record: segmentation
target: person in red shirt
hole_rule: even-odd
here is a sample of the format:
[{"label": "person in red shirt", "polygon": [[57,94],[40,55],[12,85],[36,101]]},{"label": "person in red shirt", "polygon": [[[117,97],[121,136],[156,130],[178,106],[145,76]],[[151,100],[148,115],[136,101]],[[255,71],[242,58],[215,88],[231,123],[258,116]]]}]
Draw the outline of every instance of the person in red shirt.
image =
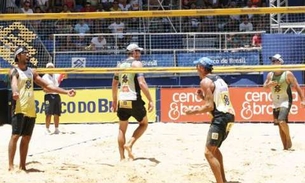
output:
[{"label": "person in red shirt", "polygon": [[252,46],[255,47],[260,47],[261,45],[261,35],[259,34],[255,34],[252,38]]}]

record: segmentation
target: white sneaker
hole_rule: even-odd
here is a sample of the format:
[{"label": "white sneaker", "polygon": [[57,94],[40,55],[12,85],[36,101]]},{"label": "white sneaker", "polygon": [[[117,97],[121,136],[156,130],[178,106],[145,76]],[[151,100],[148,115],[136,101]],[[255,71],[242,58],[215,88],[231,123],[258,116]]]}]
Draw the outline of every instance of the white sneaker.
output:
[{"label": "white sneaker", "polygon": [[51,135],[52,134],[50,130],[48,129],[46,129],[45,134],[47,135]]},{"label": "white sneaker", "polygon": [[54,134],[60,134],[60,131],[57,129],[55,129]]}]

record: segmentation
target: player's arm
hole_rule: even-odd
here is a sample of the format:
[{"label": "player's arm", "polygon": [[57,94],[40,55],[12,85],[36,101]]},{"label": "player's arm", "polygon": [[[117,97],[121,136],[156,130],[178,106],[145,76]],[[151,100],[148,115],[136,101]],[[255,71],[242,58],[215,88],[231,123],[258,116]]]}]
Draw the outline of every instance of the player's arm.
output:
[{"label": "player's arm", "polygon": [[113,77],[112,84],[112,100],[113,104],[117,104],[118,100],[118,94],[119,78],[119,74],[117,73],[115,73]]},{"label": "player's arm", "polygon": [[10,73],[11,84],[12,94],[14,96],[12,96],[14,100],[17,100],[19,97],[18,83],[18,79],[19,75],[17,69],[15,69],[15,68],[11,70]]},{"label": "player's arm", "polygon": [[264,88],[269,88],[274,86],[277,85],[277,82],[273,81],[272,80],[273,73],[271,72],[269,72],[265,81],[263,85]]},{"label": "player's arm", "polygon": [[[115,73],[113,77],[112,84],[112,109],[110,109],[114,112],[118,111],[117,110],[118,96],[119,77],[119,73]],[[121,65],[117,65],[118,68]]]},{"label": "player's arm", "polygon": [[68,90],[66,90],[48,83],[39,76],[35,69],[32,69],[34,81],[35,83],[43,88],[44,88],[48,91],[54,92],[62,94],[66,94],[70,96],[74,96],[75,94],[75,93],[74,89]]},{"label": "player's arm", "polygon": [[[149,102],[148,107],[148,111],[151,112],[153,110],[154,106],[154,104],[147,84],[143,73],[138,73],[137,75],[137,79],[140,87],[143,93]],[[134,61],[132,66],[136,68],[142,68],[143,66],[141,62],[139,61]]]},{"label": "player's arm", "polygon": [[213,92],[214,86],[213,82],[209,79],[206,78],[201,81],[200,84],[201,89],[205,95],[204,98],[204,102],[205,102],[203,106],[197,109],[189,109],[184,112],[187,114],[193,114],[204,113],[212,111],[214,108],[214,101]]},{"label": "player's arm", "polygon": [[301,104],[304,105],[305,105],[304,96],[304,95],[297,80],[292,72],[288,71],[287,72],[287,77],[288,83],[292,86],[290,87],[294,87],[296,90],[301,100]]}]

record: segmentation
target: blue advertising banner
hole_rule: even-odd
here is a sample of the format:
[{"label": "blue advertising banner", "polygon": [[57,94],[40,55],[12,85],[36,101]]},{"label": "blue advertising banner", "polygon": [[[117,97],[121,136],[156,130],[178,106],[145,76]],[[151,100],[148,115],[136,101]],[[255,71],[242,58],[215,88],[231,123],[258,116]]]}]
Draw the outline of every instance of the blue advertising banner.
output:
[{"label": "blue advertising banner", "polygon": [[[58,54],[56,57],[56,67],[62,68],[63,67],[72,67],[73,64],[77,67],[116,67],[118,63],[122,61],[127,58],[127,54],[107,55],[85,54]],[[173,67],[174,65],[174,55],[172,54],[153,54],[151,55],[142,55],[141,60],[144,66],[149,67]]]},{"label": "blue advertising banner", "polygon": [[259,65],[260,61],[259,56],[260,52],[258,51],[245,51],[241,52],[213,52],[183,53],[178,53],[177,56],[177,62],[178,66],[194,66],[192,62],[202,57],[208,57],[212,59],[214,61],[215,65]]}]

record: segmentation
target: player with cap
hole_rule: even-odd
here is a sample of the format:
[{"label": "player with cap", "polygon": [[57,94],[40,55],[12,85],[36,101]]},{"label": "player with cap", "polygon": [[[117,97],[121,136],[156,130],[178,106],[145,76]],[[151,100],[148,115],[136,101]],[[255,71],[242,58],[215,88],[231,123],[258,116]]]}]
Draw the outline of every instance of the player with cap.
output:
[{"label": "player with cap", "polygon": [[[304,96],[302,91],[293,73],[289,71],[276,71],[274,72],[269,72],[264,83],[264,88],[270,88],[272,93],[272,102],[273,112],[274,124],[279,126],[279,131],[284,150],[291,150],[292,144],[288,123],[288,117],[292,103],[292,92],[291,87],[295,88],[301,100],[301,104],[304,108],[305,105]],[[275,54],[274,56],[268,57],[273,65],[280,65],[284,63],[283,57],[279,54]]]},{"label": "player with cap", "polygon": [[[59,134],[60,132],[58,128],[59,128],[59,123],[61,112],[61,98],[59,94],[55,92],[51,92],[46,89],[44,89],[45,93],[44,100],[45,105],[46,125],[46,134],[52,134],[49,128],[50,126],[52,114],[54,117],[54,125],[55,127],[54,134]],[[64,78],[66,76],[63,74],[44,74],[42,78],[43,79],[49,84],[51,84],[58,87]],[[54,64],[50,62],[46,64],[46,68],[55,68]]]},{"label": "player with cap", "polygon": [[210,166],[215,177],[217,183],[222,183],[227,182],[225,175],[223,163],[223,159],[222,154],[219,149],[222,143],[227,137],[235,119],[235,112],[230,99],[229,90],[228,86],[224,80],[220,76],[212,74],[213,67],[214,63],[209,57],[203,57],[193,62],[195,65],[201,80],[200,83],[200,89],[197,90],[197,95],[205,102],[201,108],[194,108],[186,110],[185,112],[187,115],[191,115],[201,113],[208,113],[212,116],[211,123],[207,137],[205,149],[205,156]]},{"label": "player with cap", "polygon": [[28,64],[30,56],[29,52],[25,46],[21,46],[16,49],[14,54],[16,65],[12,70],[10,74],[12,94],[12,97],[14,101],[14,106],[12,119],[11,123],[12,127],[12,134],[9,143],[8,153],[9,155],[9,171],[14,170],[14,158],[16,150],[19,137],[21,137],[20,148],[20,162],[19,169],[25,171],[26,171],[26,159],[29,145],[33,130],[35,125],[36,113],[35,108],[34,87],[34,83],[50,91],[68,95],[72,97],[77,93],[73,90],[66,90],[47,83],[39,76],[35,69],[28,67]]},{"label": "player with cap", "polygon": [[[113,100],[112,105],[112,111],[117,113],[118,118],[119,116],[119,129],[118,142],[120,157],[120,161],[125,160],[124,152],[127,151],[129,159],[133,160],[134,156],[132,152],[132,148],[134,144],[142,135],[146,131],[148,124],[147,112],[145,108],[145,102],[142,100],[141,91],[143,92],[148,101],[148,111],[151,112],[154,108],[154,104],[151,97],[148,86],[144,77],[143,73],[125,73],[121,72],[115,74],[112,82],[112,96]],[[141,52],[144,48],[140,48],[137,44],[131,43],[133,44],[128,45],[127,50],[128,58],[118,65],[118,68],[142,68],[143,66],[140,60]],[[139,123],[138,128],[134,132],[130,140],[126,142],[125,136],[128,124],[128,121],[131,116],[135,118]]]}]

